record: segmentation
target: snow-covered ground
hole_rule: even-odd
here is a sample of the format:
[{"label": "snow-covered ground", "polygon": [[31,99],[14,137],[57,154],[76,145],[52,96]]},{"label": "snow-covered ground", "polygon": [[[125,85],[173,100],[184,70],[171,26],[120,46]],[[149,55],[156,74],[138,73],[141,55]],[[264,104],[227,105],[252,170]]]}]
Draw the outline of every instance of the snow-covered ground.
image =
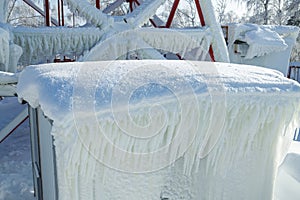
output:
[{"label": "snow-covered ground", "polygon": [[[28,119],[11,135],[5,140],[0,144],[0,200],[27,200],[34,199],[33,192],[32,174],[31,167],[31,161],[29,129],[29,124]],[[15,117],[26,105],[19,104],[17,98],[5,98],[0,101],[0,130]]]}]

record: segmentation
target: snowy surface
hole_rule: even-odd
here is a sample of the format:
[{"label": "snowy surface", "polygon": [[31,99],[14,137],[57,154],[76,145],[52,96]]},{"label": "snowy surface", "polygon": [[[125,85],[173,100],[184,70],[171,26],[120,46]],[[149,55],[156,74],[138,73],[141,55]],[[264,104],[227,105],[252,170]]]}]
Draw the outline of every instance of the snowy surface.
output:
[{"label": "snowy surface", "polygon": [[[277,70],[281,72],[286,75],[288,70],[290,54],[292,49],[295,44],[299,31],[299,27],[289,26],[261,26],[253,24],[229,24],[229,30],[228,47],[229,51],[230,59],[232,63],[237,63],[254,65],[261,66]],[[245,50],[245,55],[237,53],[235,53],[235,47],[234,43],[236,40],[245,42],[248,45]]]},{"label": "snowy surface", "polygon": [[4,72],[0,71],[0,85],[2,84],[17,83],[18,81],[18,74],[14,73]]},{"label": "snowy surface", "polygon": [[300,142],[295,140],[292,144],[286,157],[283,164],[280,166],[276,180],[276,187],[275,194],[277,198],[277,199],[281,199],[298,200],[300,195],[300,189],[299,191],[300,185]]},{"label": "snowy surface", "polygon": [[9,34],[4,28],[3,30],[0,26],[0,70],[5,70],[6,72],[9,62]]},{"label": "snowy surface", "polygon": [[105,28],[113,23],[113,18],[101,12],[86,0],[67,0],[64,2],[66,2],[70,10],[74,13],[78,12],[80,16],[84,17],[87,21],[98,27],[101,27],[102,29],[106,29]]},{"label": "snowy surface", "polygon": [[[54,120],[52,132],[56,149],[59,195],[61,199],[128,199],[157,199],[161,198],[178,199],[208,199],[272,199],[277,169],[287,152],[295,127],[299,127],[299,99],[300,85],[283,77],[281,73],[259,67],[216,63],[172,61],[116,61],[114,62],[82,63],[36,66],[27,67],[22,73],[19,81],[18,90],[19,97],[29,102],[32,107],[41,107],[47,117]],[[165,108],[161,113],[152,105]],[[130,112],[130,116],[125,112],[128,108]],[[156,133],[155,128],[161,127]],[[160,152],[159,157],[154,153]]]},{"label": "snowy surface", "polygon": [[[124,57],[130,52],[137,51],[141,52],[140,59],[165,59],[157,50],[162,50],[167,52],[171,52],[175,54],[180,54],[184,58],[192,60],[205,60],[212,38],[210,28],[184,29],[168,29],[146,28],[139,28],[132,30],[131,29],[111,35],[101,41],[89,52],[83,56],[82,61],[116,60]],[[151,49],[158,52],[156,54],[148,53]]]},{"label": "snowy surface", "polygon": [[17,27],[12,29],[14,37],[14,43],[20,46],[24,49],[22,55],[19,62],[25,65],[31,64],[44,63],[47,61],[51,61],[52,62],[56,55],[61,54],[64,56],[68,56],[73,57],[74,55],[78,56],[89,50],[99,41],[104,32],[96,28],[67,28],[61,27],[57,28],[55,27],[35,28]]},{"label": "snowy surface", "polygon": [[8,4],[9,0],[1,0],[0,3],[0,23],[4,23],[6,20],[7,16],[7,12]]},{"label": "snowy surface", "polygon": [[[7,200],[34,200],[33,191],[32,175],[31,166],[30,143],[29,140],[29,123],[27,119],[11,136],[9,136],[6,140],[0,144],[0,199]],[[14,117],[27,106],[19,104],[17,98],[15,97],[13,98],[6,98],[0,101],[0,129],[5,128],[3,127],[11,121]]]},{"label": "snowy surface", "polygon": [[228,52],[223,33],[220,25],[216,19],[215,13],[214,10],[215,10],[211,1],[204,0],[200,0],[200,3],[204,18],[207,27],[208,26],[211,30],[211,34],[213,37],[212,43],[212,47],[214,51],[215,60],[218,62],[224,62],[229,63],[230,61]]}]

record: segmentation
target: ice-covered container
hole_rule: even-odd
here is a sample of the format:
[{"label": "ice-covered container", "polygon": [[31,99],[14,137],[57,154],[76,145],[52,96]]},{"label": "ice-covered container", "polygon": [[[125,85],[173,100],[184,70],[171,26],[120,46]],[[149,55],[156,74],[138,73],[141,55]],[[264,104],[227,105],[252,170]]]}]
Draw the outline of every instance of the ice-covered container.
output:
[{"label": "ice-covered container", "polygon": [[122,61],[92,62],[40,65],[27,67],[20,76],[17,90],[19,98],[28,102],[30,106],[33,152],[33,167],[35,171],[35,185],[39,195],[47,199],[131,199],[213,199],[217,200],[264,199],[273,199],[274,180],[278,167],[282,161],[292,140],[295,128],[299,126],[300,96],[300,86],[297,82],[287,79],[279,72],[261,67],[220,63],[177,61],[143,60],[141,61]]}]

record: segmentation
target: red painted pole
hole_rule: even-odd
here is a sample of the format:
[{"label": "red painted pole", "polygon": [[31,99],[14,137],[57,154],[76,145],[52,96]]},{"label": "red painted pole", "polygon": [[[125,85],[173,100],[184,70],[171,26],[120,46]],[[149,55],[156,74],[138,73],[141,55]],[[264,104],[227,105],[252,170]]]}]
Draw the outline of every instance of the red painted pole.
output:
[{"label": "red painted pole", "polygon": [[99,9],[100,9],[100,0],[96,0],[96,8]]},{"label": "red painted pole", "polygon": [[195,0],[196,7],[200,21],[202,26],[205,26],[205,22],[202,10],[200,4],[199,0]]},{"label": "red painted pole", "polygon": [[50,22],[50,13],[49,4],[49,0],[44,0],[44,4],[45,14],[45,24],[46,26],[50,26],[51,25]]},{"label": "red painted pole", "polygon": [[179,0],[175,0],[173,4],[172,8],[170,12],[170,14],[166,24],[166,28],[170,28],[172,22],[176,11],[179,3],[181,1]]}]

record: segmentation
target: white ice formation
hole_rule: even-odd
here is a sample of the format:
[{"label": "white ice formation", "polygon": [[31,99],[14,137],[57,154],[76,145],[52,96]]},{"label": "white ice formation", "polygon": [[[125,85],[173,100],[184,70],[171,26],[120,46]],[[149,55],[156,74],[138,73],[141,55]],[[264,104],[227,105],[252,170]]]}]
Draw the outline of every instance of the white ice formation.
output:
[{"label": "white ice formation", "polygon": [[77,28],[53,27],[37,28],[17,27],[12,29],[12,32],[14,36],[14,42],[20,46],[24,49],[24,51],[20,59],[20,63],[25,65],[42,63],[48,60],[48,61],[52,62],[56,55],[60,54],[64,56],[77,56],[82,55],[84,51],[88,51],[99,41],[104,32],[96,28]]},{"label": "white ice formation", "polygon": [[[229,24],[229,31],[228,46],[230,57],[231,62],[235,63],[256,65],[278,70],[286,75],[289,63],[289,60],[292,48],[295,44],[299,32],[299,28],[292,26],[261,26],[253,24]],[[243,44],[239,44],[235,45],[234,42],[243,42]]]},{"label": "white ice formation", "polygon": [[296,127],[299,127],[300,95],[300,84],[286,78],[279,72],[259,67],[219,63],[153,60],[124,61],[90,62],[29,66],[21,74],[18,86],[18,96],[29,103],[31,107],[40,107],[46,116],[53,121],[51,133],[54,139],[57,173],[59,199],[131,199],[213,199],[234,200],[273,199],[274,180],[279,166],[286,153]]}]

